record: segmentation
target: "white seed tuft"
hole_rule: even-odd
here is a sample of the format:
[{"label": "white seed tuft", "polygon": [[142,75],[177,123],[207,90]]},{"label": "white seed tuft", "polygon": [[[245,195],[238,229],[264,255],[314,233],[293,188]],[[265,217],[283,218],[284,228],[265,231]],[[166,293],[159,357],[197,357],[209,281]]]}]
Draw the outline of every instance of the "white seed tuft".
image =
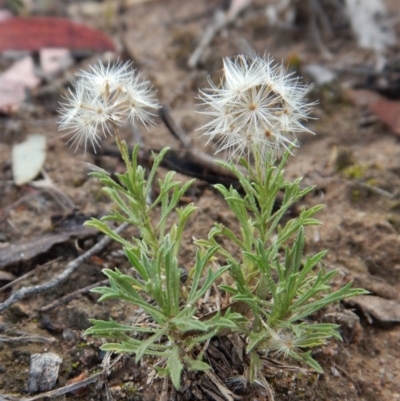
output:
[{"label": "white seed tuft", "polygon": [[305,97],[311,86],[301,84],[299,78],[287,73],[282,65],[274,65],[273,60],[268,57],[258,57],[251,59],[240,55],[233,59],[226,58],[223,62],[224,70],[224,76],[218,87],[210,81],[211,88],[200,92],[200,97],[207,108],[204,113],[214,118],[202,127],[209,140],[217,139],[218,146],[217,152],[226,150],[230,153],[230,157],[257,152],[263,157],[267,156],[271,150],[274,156],[280,153],[282,149],[288,149],[299,146],[296,135],[300,131],[312,132],[305,128],[301,121],[308,119],[312,104],[308,103]]},{"label": "white seed tuft", "polygon": [[75,93],[70,90],[60,108],[61,118],[59,126],[61,130],[68,130],[71,137],[68,142],[75,146],[75,150],[83,143],[85,151],[89,142],[95,150],[100,146],[101,135],[111,134],[110,125],[118,125],[127,120],[132,122],[139,121],[147,126],[153,124],[153,114],[148,110],[160,108],[154,97],[154,93],[148,82],[141,79],[139,74],[131,68],[131,62],[124,63],[118,62],[113,64],[109,63],[105,65],[101,63],[90,67],[90,71],[82,71],[77,74],[78,78],[75,85]]}]

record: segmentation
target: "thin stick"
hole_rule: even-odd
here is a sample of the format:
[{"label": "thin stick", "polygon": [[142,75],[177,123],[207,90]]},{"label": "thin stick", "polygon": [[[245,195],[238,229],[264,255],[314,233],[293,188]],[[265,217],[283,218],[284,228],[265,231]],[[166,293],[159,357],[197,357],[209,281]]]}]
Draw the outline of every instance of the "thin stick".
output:
[{"label": "thin stick", "polygon": [[33,275],[39,272],[41,269],[49,266],[55,262],[61,259],[61,256],[57,258],[52,260],[42,265],[40,265],[33,269],[27,273],[19,277],[7,284],[0,288],[0,293],[10,287],[12,287],[19,282],[24,280]]},{"label": "thin stick", "polygon": [[321,27],[329,37],[330,38],[332,38],[333,34],[333,30],[330,22],[324,10],[320,4],[320,2],[315,0],[310,0],[310,4],[313,13],[314,11],[316,15],[319,19]]},{"label": "thin stick", "polygon": [[0,395],[0,401],[33,401],[38,400],[42,398],[52,398],[60,396],[79,389],[97,381],[98,377],[104,373],[104,371],[96,374],[86,379],[79,382],[75,383],[53,390],[43,393],[38,394],[31,397],[16,397],[5,395]]},{"label": "thin stick", "polygon": [[319,29],[317,23],[317,17],[315,11],[313,7],[313,0],[309,0],[309,8],[311,12],[310,19],[310,32],[315,43],[319,50],[323,56],[325,58],[329,60],[333,58],[333,56],[331,52],[326,48],[321,38]]},{"label": "thin stick", "polygon": [[16,337],[8,336],[4,335],[0,335],[0,343],[9,342],[21,342],[23,343],[28,342],[49,343],[53,343],[58,340],[54,339],[56,338],[51,338],[42,336],[30,335],[24,335]]},{"label": "thin stick", "polygon": [[216,35],[223,29],[230,24],[233,23],[240,13],[246,8],[250,5],[251,1],[247,1],[240,5],[232,8],[226,13],[220,11],[215,13],[214,19],[213,23],[208,26],[203,35],[197,47],[189,58],[188,63],[189,68],[195,68],[197,65],[204,51],[210,44]]},{"label": "thin stick", "polygon": [[170,108],[168,105],[164,105],[159,109],[159,114],[164,123],[173,136],[180,141],[192,160],[198,163],[216,174],[227,177],[237,178],[234,173],[218,164],[218,159],[213,157],[208,154],[203,152],[199,149],[194,146],[192,141],[174,119],[172,116]]},{"label": "thin stick", "polygon": [[387,191],[377,187],[374,187],[366,183],[359,181],[354,181],[348,180],[348,182],[353,183],[358,186],[367,190],[371,192],[379,195],[389,199],[393,199],[395,198],[395,194],[391,194],[391,193]]},{"label": "thin stick", "polygon": [[[109,236],[104,236],[102,240],[86,252],[68,264],[63,272],[49,281],[43,284],[22,288],[13,293],[7,300],[0,304],[0,312],[6,309],[10,306],[19,301],[30,296],[45,292],[55,287],[67,279],[79,266],[93,255],[103,250],[112,240]],[[125,230],[129,225],[129,223],[122,223],[114,232],[118,235]]]},{"label": "thin stick", "polygon": [[40,312],[46,312],[71,301],[73,299],[77,298],[82,295],[86,293],[90,292],[90,290],[98,286],[104,285],[108,283],[110,281],[107,279],[100,281],[68,294],[53,302],[45,306],[40,309]]},{"label": "thin stick", "polygon": [[190,57],[188,61],[188,68],[195,68],[197,65],[204,51],[210,44],[219,31],[223,29],[228,23],[225,13],[221,12],[214,13],[215,14],[213,23],[207,27],[197,47],[194,51]]},{"label": "thin stick", "polygon": [[13,396],[0,394],[0,401],[35,401],[42,398],[51,398],[60,396],[79,389],[97,381],[100,375],[106,376],[110,373],[110,369],[118,363],[122,356],[123,355],[118,355],[110,365],[105,368],[100,372],[95,374],[88,378],[78,382],[53,390],[43,393],[38,394],[31,397],[15,397]]}]

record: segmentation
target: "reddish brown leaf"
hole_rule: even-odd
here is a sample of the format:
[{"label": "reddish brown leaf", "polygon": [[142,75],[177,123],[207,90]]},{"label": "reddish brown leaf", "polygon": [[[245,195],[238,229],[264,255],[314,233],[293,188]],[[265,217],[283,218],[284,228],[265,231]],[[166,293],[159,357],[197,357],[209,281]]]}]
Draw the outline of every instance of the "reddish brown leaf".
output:
[{"label": "reddish brown leaf", "polygon": [[359,106],[365,106],[384,124],[395,134],[400,135],[400,101],[395,101],[389,100],[375,92],[368,90],[349,90],[346,92],[349,99],[355,104]]},{"label": "reddish brown leaf", "polygon": [[363,107],[368,106],[382,99],[384,99],[382,96],[377,93],[370,90],[360,89],[350,89],[346,91],[347,98],[348,97],[355,105]]},{"label": "reddish brown leaf", "polygon": [[[86,379],[87,377],[87,376],[84,372],[79,375],[69,380],[68,379],[67,385],[78,383]],[[69,392],[75,395],[82,395],[87,391],[87,387],[85,386],[76,389]]]},{"label": "reddish brown leaf", "polygon": [[400,135],[400,101],[393,101],[385,99],[382,99],[370,105],[371,110],[381,122],[385,124],[394,134]]},{"label": "reddish brown leaf", "polygon": [[105,264],[105,260],[95,255],[94,255],[90,257],[91,261],[99,265],[103,265]]},{"label": "reddish brown leaf", "polygon": [[16,50],[37,51],[43,48],[67,48],[72,50],[89,51],[96,51],[115,50],[115,45],[109,37],[100,31],[84,25],[75,23],[67,19],[51,17],[15,17],[6,20],[0,23],[0,51],[11,50]]}]

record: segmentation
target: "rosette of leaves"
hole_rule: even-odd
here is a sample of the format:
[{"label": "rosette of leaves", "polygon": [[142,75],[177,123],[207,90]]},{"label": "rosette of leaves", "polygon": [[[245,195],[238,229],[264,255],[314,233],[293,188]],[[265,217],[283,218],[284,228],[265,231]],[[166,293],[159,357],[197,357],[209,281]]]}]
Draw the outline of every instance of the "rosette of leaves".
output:
[{"label": "rosette of leaves", "polygon": [[[225,257],[232,281],[232,285],[221,285],[220,289],[231,294],[231,310],[236,310],[236,305],[240,305],[240,309],[251,313],[251,324],[243,333],[246,337],[250,368],[249,373],[249,382],[255,382],[261,366],[259,355],[289,356],[307,364],[320,374],[324,371],[311,354],[311,349],[324,344],[328,338],[341,339],[337,325],[328,323],[315,323],[310,317],[316,312],[328,305],[353,296],[368,293],[364,289],[352,288],[352,282],[347,283],[344,287],[334,290],[330,283],[339,270],[325,271],[321,266],[326,250],[311,256],[305,255],[305,227],[322,224],[314,216],[324,205],[319,205],[309,208],[303,208],[297,217],[289,219],[285,216],[290,209],[305,196],[312,191],[313,187],[301,188],[301,177],[292,182],[284,180],[284,168],[291,151],[286,151],[277,167],[273,163],[274,159],[272,155],[263,163],[258,163],[252,166],[245,160],[241,159],[242,169],[231,163],[221,163],[227,168],[234,172],[239,179],[243,192],[220,185],[215,186],[223,196],[238,220],[239,229],[236,233],[222,224],[215,224],[206,240],[198,240],[196,244],[209,250],[217,248],[217,252]],[[241,259],[233,257],[221,244],[221,236],[232,242],[241,250]],[[282,203],[276,208],[276,200],[283,191]],[[256,160],[260,160],[260,155],[256,155]]]},{"label": "rosette of leaves", "polygon": [[[310,256],[304,256],[305,235],[303,227],[320,224],[313,216],[322,206],[302,210],[298,216],[283,223],[287,211],[313,188],[300,189],[301,179],[291,182],[284,180],[283,168],[290,153],[286,152],[279,165],[275,166],[269,162],[252,167],[242,159],[243,170],[230,163],[224,165],[236,174],[243,189],[243,194],[232,188],[215,185],[237,218],[240,228],[236,233],[221,224],[215,224],[207,238],[195,242],[197,252],[186,281],[182,282],[179,261],[180,246],[186,222],[196,209],[191,203],[180,209],[177,204],[192,182],[182,184],[173,180],[173,173],[169,173],[159,183],[159,194],[152,204],[148,204],[156,171],[167,149],[154,156],[154,162],[147,178],[145,169],[138,164],[138,147],[136,146],[130,159],[125,144],[118,143],[128,169],[125,174],[118,174],[116,181],[104,171],[91,173],[100,179],[117,207],[100,221],[94,219],[86,223],[112,237],[122,245],[126,256],[133,268],[134,274],[125,274],[118,270],[104,269],[111,286],[96,288],[94,292],[101,294],[100,301],[118,299],[132,303],[141,308],[148,317],[148,324],[123,324],[113,321],[91,320],[93,326],[83,334],[112,339],[102,346],[102,350],[134,354],[137,362],[147,356],[158,359],[157,370],[161,377],[168,375],[176,389],[179,389],[183,369],[199,371],[210,369],[210,365],[204,360],[208,340],[220,335],[238,334],[247,345],[248,382],[252,383],[261,378],[262,355],[288,356],[306,363],[318,372],[322,372],[321,366],[312,358],[311,348],[324,344],[328,338],[340,338],[337,325],[313,322],[310,316],[327,305],[365,292],[359,289],[351,289],[351,283],[334,291],[329,283],[337,271],[325,272],[319,265],[326,252]],[[201,308],[204,296],[214,285],[219,285],[219,290],[230,296],[230,306],[205,316]],[[128,241],[113,232],[107,224],[107,220],[130,223],[140,228],[141,236]],[[241,251],[241,258],[233,257],[218,239],[222,236],[234,243]],[[176,213],[176,223],[167,228],[167,220],[171,213]],[[279,209],[274,207],[278,195],[282,190],[284,195]],[[230,276],[230,285],[221,285],[221,275]],[[161,213],[157,221],[152,220],[151,214],[157,207]],[[222,266],[217,264],[216,254],[227,262]]]},{"label": "rosette of leaves", "polygon": [[[182,184],[173,180],[173,172],[168,173],[164,179],[159,181],[160,194],[149,206],[146,201],[150,198],[152,186],[156,171],[167,149],[154,156],[153,166],[146,180],[146,169],[138,165],[138,145],[134,150],[130,161],[125,144],[119,143],[127,168],[127,173],[118,175],[115,181],[106,171],[98,171],[91,174],[96,177],[105,185],[104,189],[114,202],[117,207],[101,220],[93,219],[85,224],[96,228],[111,237],[122,245],[126,256],[135,272],[131,275],[125,274],[119,270],[103,269],[104,274],[110,279],[110,287],[98,287],[92,291],[101,294],[100,300],[117,299],[131,303],[143,309],[149,320],[148,324],[137,324],[127,325],[112,321],[91,320],[92,326],[83,334],[112,339],[112,341],[102,346],[102,350],[134,354],[137,362],[145,356],[157,357],[161,362],[156,368],[160,377],[168,375],[177,390],[180,386],[181,373],[183,369],[200,371],[210,369],[209,365],[203,361],[203,347],[206,341],[223,331],[237,332],[247,321],[242,315],[229,310],[217,312],[207,319],[202,319],[199,310],[202,298],[218,280],[219,277],[228,271],[229,266],[220,266],[216,269],[211,268],[214,255],[218,251],[218,247],[198,248],[193,265],[190,269],[187,280],[183,283],[178,259],[182,237],[186,222],[196,209],[191,203],[182,208],[177,207],[179,201],[191,183]],[[120,222],[128,222],[140,228],[142,236],[128,241],[113,232],[106,222],[110,220]],[[167,219],[174,211],[178,220],[167,231],[166,226]],[[160,219],[156,222],[152,221],[151,212],[158,206],[160,210]]]}]

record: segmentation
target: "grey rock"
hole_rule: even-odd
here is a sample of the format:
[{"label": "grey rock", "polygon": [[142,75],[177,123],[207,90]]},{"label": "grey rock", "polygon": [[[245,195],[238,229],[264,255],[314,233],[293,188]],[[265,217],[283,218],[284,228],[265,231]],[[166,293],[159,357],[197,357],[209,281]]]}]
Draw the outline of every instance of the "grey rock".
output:
[{"label": "grey rock", "polygon": [[57,354],[48,352],[50,353],[36,354],[32,354],[31,357],[29,377],[28,391],[32,393],[42,391],[47,391],[53,389],[57,381],[59,368],[62,360]]}]

